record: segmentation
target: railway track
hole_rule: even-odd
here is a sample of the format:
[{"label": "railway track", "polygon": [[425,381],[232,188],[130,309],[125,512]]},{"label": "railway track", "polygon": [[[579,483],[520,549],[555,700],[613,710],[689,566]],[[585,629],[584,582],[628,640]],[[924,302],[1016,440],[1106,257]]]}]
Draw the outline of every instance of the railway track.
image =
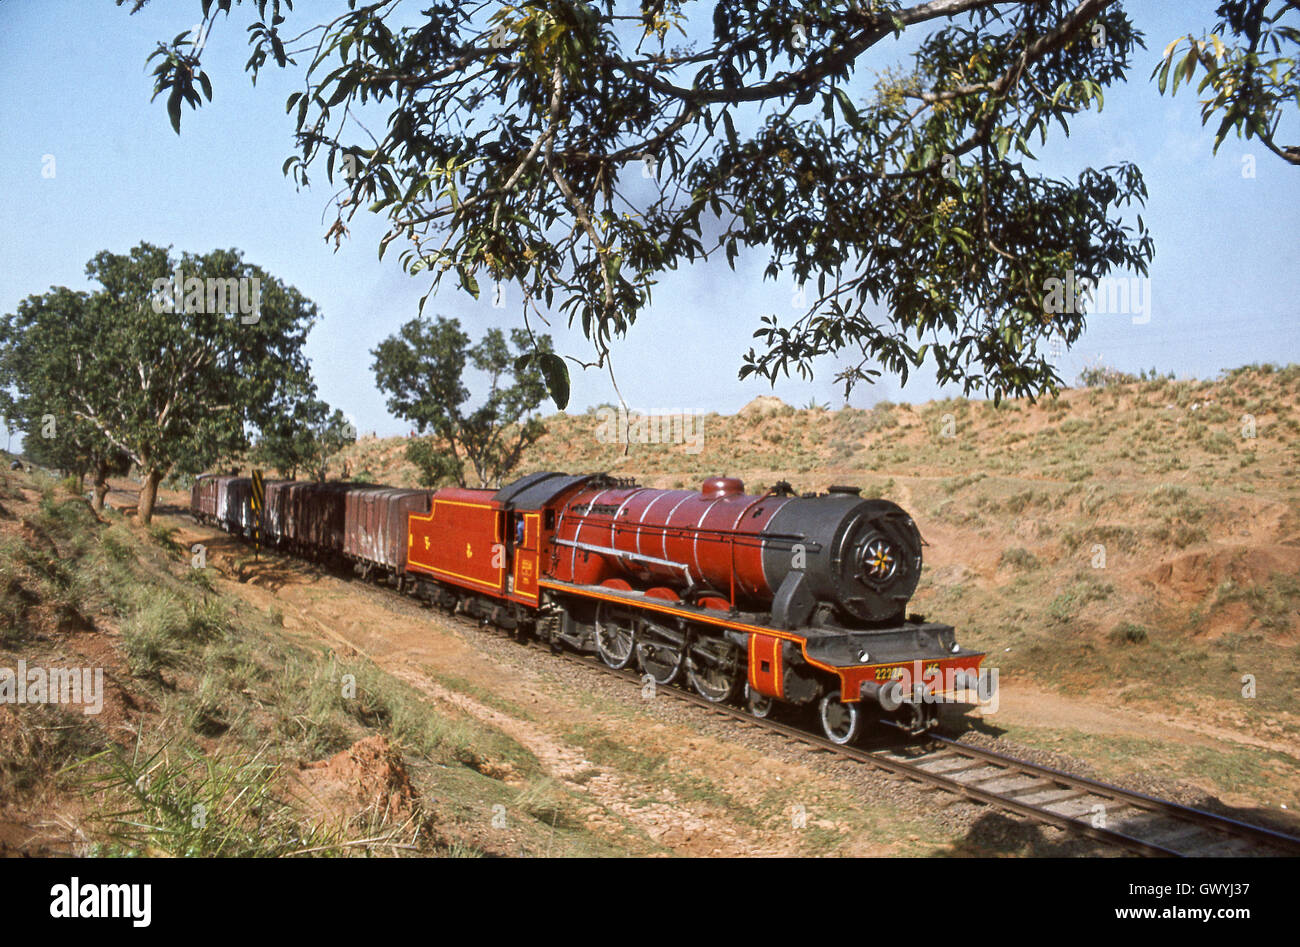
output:
[{"label": "railway track", "polygon": [[[772,732],[790,741],[1024,817],[1144,857],[1300,855],[1300,838],[1197,808],[1187,806],[967,744],[932,733],[915,742],[874,749],[836,744],[810,731],[773,718],[758,718],[731,704],[713,702],[686,688],[668,685],[655,687],[655,695],[667,695],[743,726]],[[596,658],[553,648],[535,639],[515,637],[525,646],[639,685],[644,681],[637,670],[611,668]],[[466,626],[481,628],[484,620],[440,609],[440,613]],[[393,601],[391,591],[367,582],[362,586]]]},{"label": "railway track", "polygon": [[[656,688],[655,695],[666,694],[743,725],[773,732],[792,741],[940,789],[1143,856],[1160,857],[1267,855],[1300,855],[1300,838],[1203,810],[1037,764],[933,734],[914,744],[880,750],[838,745],[810,731],[770,718],[756,718],[740,708],[712,702],[689,690],[672,686]],[[641,685],[637,671],[611,669],[596,659],[567,652],[556,653],[561,657]]]}]

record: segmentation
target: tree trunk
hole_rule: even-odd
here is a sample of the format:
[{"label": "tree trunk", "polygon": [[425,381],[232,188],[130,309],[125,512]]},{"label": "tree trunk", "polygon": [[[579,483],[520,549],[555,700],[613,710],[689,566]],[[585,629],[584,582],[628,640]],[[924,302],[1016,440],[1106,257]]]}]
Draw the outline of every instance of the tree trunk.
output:
[{"label": "tree trunk", "polygon": [[102,511],[108,487],[107,479],[108,463],[102,462],[97,465],[94,474],[92,508],[97,514]]},{"label": "tree trunk", "polygon": [[139,499],[137,509],[137,516],[140,523],[149,524],[152,520],[157,494],[157,489],[164,475],[163,471],[155,469],[150,469],[145,478],[144,483],[139,493]]}]

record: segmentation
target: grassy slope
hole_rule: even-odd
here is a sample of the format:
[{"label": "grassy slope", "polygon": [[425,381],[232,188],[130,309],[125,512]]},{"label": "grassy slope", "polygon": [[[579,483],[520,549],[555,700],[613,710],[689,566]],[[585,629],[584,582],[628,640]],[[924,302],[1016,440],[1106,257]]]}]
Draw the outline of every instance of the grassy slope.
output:
[{"label": "grassy slope", "polygon": [[[505,735],[468,716],[431,708],[402,683],[369,664],[284,635],[276,614],[264,614],[216,592],[209,570],[191,568],[190,551],[177,546],[164,526],[145,531],[112,512],[99,522],[82,499],[68,496],[49,479],[0,473],[0,666],[104,667],[106,700],[99,716],[56,705],[0,705],[0,853],[244,855],[410,853],[469,855],[539,853],[561,843],[569,854],[608,854],[615,850],[579,825],[553,830],[553,809],[567,804],[529,752]],[[502,831],[489,831],[482,812],[499,803],[532,814]],[[354,752],[359,740],[372,751],[355,764],[334,755]],[[349,674],[355,676],[355,696],[341,689]],[[501,781],[501,763],[509,763],[511,786]],[[367,788],[372,798],[352,796],[357,784]]]},{"label": "grassy slope", "polygon": [[[763,398],[736,416],[705,416],[703,449],[693,454],[682,445],[602,443],[597,415],[548,417],[548,434],[528,452],[519,472],[608,470],[658,487],[687,487],[717,472],[741,476],[753,492],[786,478],[802,491],[848,482],[899,502],[912,512],[928,542],[926,571],[913,609],[957,625],[965,644],[989,649],[1006,677],[1075,695],[1101,694],[1108,703],[1174,711],[1237,730],[1294,740],[1300,733],[1300,638],[1300,436],[1300,365],[1281,370],[1248,367],[1212,382],[1159,380],[1066,391],[1055,401],[990,403],[957,399],[863,410],[797,410]],[[413,485],[415,471],[402,459],[404,440],[362,440],[343,455],[354,476]],[[1254,675],[1257,698],[1242,699],[1243,675]],[[1255,437],[1243,437],[1243,414],[1254,417]]]}]

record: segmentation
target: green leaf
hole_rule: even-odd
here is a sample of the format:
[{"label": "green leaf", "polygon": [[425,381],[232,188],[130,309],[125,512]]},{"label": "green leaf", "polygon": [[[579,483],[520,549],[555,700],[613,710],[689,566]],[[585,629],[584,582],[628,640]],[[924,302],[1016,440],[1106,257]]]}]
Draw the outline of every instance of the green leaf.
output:
[{"label": "green leaf", "polygon": [[852,126],[857,127],[860,121],[858,112],[853,105],[846,92],[841,87],[836,87],[835,94],[844,113],[846,118]]},{"label": "green leaf", "polygon": [[331,108],[336,106],[346,99],[356,84],[356,75],[346,77],[340,80],[334,92],[326,102],[326,107]]},{"label": "green leaf", "polygon": [[176,134],[180,134],[181,107],[182,99],[182,93],[180,87],[176,85],[168,98],[167,105],[167,109],[171,124]]},{"label": "green leaf", "polygon": [[457,268],[462,287],[475,299],[479,299],[479,285],[472,272],[466,266],[460,266]]},{"label": "green leaf", "polygon": [[999,128],[995,137],[997,156],[999,160],[1003,159],[1007,153],[1011,142],[1011,131],[1007,128]]},{"label": "green leaf", "polygon": [[568,369],[564,359],[552,352],[541,352],[539,356],[539,367],[546,381],[548,390],[558,409],[563,411],[567,406],[570,396],[570,379]]},{"label": "green leaf", "polygon": [[723,109],[722,116],[725,130],[729,144],[732,150],[738,149],[738,137],[728,109]]}]

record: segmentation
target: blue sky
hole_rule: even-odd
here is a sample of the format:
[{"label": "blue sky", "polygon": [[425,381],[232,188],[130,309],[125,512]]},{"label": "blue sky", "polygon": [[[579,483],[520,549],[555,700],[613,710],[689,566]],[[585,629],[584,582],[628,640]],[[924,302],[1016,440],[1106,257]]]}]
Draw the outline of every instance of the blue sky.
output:
[{"label": "blue sky", "polygon": [[[382,219],[356,217],[349,242],[336,252],[323,241],[329,192],[323,184],[299,193],[279,169],[292,150],[292,123],[283,106],[297,76],[269,67],[254,89],[241,68],[248,54],[241,17],[217,25],[203,54],[216,96],[198,112],[185,111],[181,137],[172,132],[161,99],[150,104],[151,80],[144,61],[158,39],[169,39],[198,21],[198,0],[157,0],[134,18],[107,0],[10,0],[0,3],[0,188],[4,234],[0,241],[0,311],[11,312],[21,298],[54,285],[85,287],[84,264],[101,248],[122,252],[142,240],[197,252],[232,246],[318,303],[322,316],[306,348],[323,398],[346,412],[363,432],[405,433],[411,426],[388,415],[370,369],[370,349],[414,314],[428,283],[402,273],[395,252],[377,261]],[[1142,215],[1157,241],[1151,275],[1152,319],[1137,326],[1126,316],[1096,316],[1080,343],[1060,361],[1067,381],[1096,359],[1129,372],[1148,367],[1203,378],[1247,362],[1300,362],[1300,173],[1251,142],[1229,139],[1213,157],[1211,132],[1201,128],[1195,96],[1161,97],[1147,77],[1169,39],[1211,25],[1214,2],[1127,4],[1147,43],[1126,85],[1108,90],[1104,112],[1077,119],[1069,140],[1059,136],[1042,155],[1049,170],[1074,175],[1082,168],[1131,159],[1143,170],[1151,197]],[[843,403],[829,358],[812,381],[738,381],[736,374],[762,314],[794,319],[794,285],[761,280],[762,256],[744,256],[734,272],[720,261],[665,275],[652,306],[614,350],[620,390],[633,409],[734,411],[757,395],[773,393],[792,403]],[[518,325],[518,308],[474,300],[448,287],[430,299],[425,312],[457,316],[475,338],[489,325]],[[926,400],[942,392],[924,372],[901,389],[894,379],[854,390],[850,404]],[[607,373],[574,369],[572,411],[616,399]],[[586,357],[591,350],[580,334],[555,321],[550,330],[561,352]],[[303,2],[296,16],[320,17],[337,3]],[[893,63],[900,50],[882,49],[872,66]],[[1245,155],[1255,156],[1255,177],[1242,176]],[[54,157],[54,177],[43,176],[48,154]]]}]

